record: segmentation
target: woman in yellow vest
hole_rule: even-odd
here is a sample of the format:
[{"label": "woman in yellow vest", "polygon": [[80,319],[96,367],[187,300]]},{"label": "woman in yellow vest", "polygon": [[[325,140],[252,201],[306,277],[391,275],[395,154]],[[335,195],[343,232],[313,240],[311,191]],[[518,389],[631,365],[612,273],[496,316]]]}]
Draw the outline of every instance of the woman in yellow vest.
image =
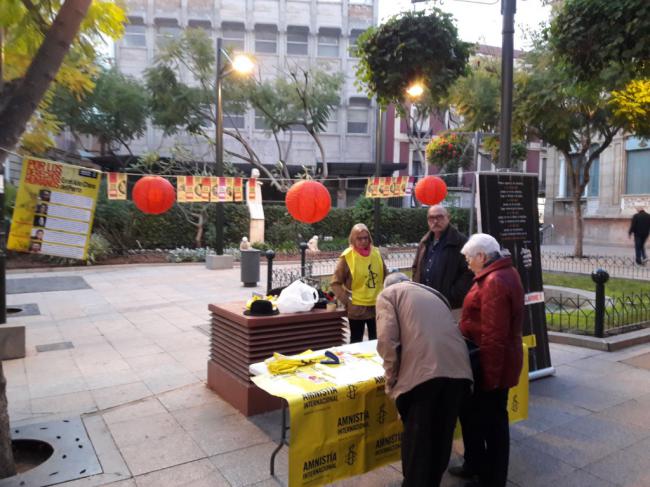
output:
[{"label": "woman in yellow vest", "polygon": [[372,238],[366,225],[359,223],[352,227],[349,237],[350,247],[343,252],[340,257],[330,285],[338,300],[345,305],[350,326],[351,343],[363,341],[364,330],[367,325],[369,340],[376,339],[375,306],[377,297],[382,290],[386,269],[385,265],[378,249],[372,245]]}]

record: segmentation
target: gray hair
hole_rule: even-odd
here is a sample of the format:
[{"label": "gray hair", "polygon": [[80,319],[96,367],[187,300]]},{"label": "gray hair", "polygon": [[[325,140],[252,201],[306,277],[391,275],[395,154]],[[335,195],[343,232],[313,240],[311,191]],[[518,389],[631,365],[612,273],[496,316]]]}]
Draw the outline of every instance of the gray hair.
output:
[{"label": "gray hair", "polygon": [[472,257],[480,253],[484,254],[490,258],[500,256],[500,246],[497,240],[491,235],[483,233],[478,233],[471,236],[461,250],[462,254],[467,257]]},{"label": "gray hair", "polygon": [[398,272],[393,272],[388,275],[385,279],[384,284],[384,288],[386,288],[394,284],[400,283],[401,282],[410,281],[410,279],[404,273]]}]

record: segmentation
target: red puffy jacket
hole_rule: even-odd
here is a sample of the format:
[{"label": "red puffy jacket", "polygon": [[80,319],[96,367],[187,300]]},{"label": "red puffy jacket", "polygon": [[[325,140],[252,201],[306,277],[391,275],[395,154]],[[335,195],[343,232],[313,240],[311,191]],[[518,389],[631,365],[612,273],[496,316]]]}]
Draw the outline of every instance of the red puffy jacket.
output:
[{"label": "red puffy jacket", "polygon": [[510,257],[503,257],[492,263],[475,276],[473,285],[464,300],[460,325],[461,333],[480,347],[480,361],[482,373],[480,388],[484,390],[500,389],[513,387],[518,383],[523,361],[522,330],[524,311],[524,292],[519,274],[513,266]]}]

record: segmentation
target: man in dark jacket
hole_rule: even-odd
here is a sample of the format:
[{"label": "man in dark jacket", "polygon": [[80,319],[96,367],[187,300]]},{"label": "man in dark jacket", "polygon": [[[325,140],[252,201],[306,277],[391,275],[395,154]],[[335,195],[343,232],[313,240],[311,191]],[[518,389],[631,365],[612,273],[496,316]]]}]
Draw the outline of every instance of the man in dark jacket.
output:
[{"label": "man in dark jacket", "polygon": [[437,290],[445,296],[453,309],[461,308],[464,298],[472,284],[473,274],[469,271],[465,258],[460,252],[462,248],[467,241],[467,237],[462,234],[451,224],[447,210],[442,205],[433,205],[428,210],[427,215],[429,231],[420,241],[412,268],[413,272],[413,281],[424,284]]},{"label": "man in dark jacket", "polygon": [[643,265],[648,261],[645,250],[645,244],[650,232],[650,214],[646,213],[643,207],[638,207],[637,212],[632,218],[630,227],[628,232],[628,236],[634,235],[635,251],[636,264]]}]

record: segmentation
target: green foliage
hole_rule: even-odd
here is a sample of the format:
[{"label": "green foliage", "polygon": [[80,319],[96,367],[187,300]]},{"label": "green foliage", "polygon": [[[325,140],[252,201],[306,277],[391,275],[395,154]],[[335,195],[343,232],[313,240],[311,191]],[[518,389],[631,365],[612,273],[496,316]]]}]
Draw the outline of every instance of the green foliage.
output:
[{"label": "green foliage", "polygon": [[455,112],[462,117],[463,129],[467,131],[493,131],[499,126],[500,114],[500,69],[497,65],[497,61],[481,60],[481,63],[472,69],[464,76],[459,78],[450,89],[448,99],[450,105],[454,107]]},{"label": "green foliage", "polygon": [[128,143],[134,139],[143,135],[146,128],[146,120],[148,112],[148,97],[147,92],[141,83],[133,78],[124,75],[113,69],[102,69],[94,80],[95,86],[92,92],[80,100],[78,95],[63,87],[57,88],[52,104],[52,113],[74,133],[96,136],[99,141],[103,151],[110,148],[112,143],[120,143],[129,149]]},{"label": "green foliage", "polygon": [[87,262],[89,265],[94,264],[108,257],[112,254],[112,249],[109,241],[103,236],[97,233],[92,233],[89,241],[87,253]]},{"label": "green foliage", "polygon": [[646,79],[633,80],[621,90],[612,92],[612,104],[616,116],[625,120],[629,125],[635,134],[650,136],[650,78]]},{"label": "green foliage", "polygon": [[[558,273],[544,272],[543,279],[544,284],[586,290],[595,292],[596,287],[590,275],[563,273]],[[618,278],[613,277],[605,284],[605,294],[610,297],[621,297],[627,295],[644,293],[648,293],[648,285],[646,281]]]},{"label": "green foliage", "polygon": [[426,96],[434,103],[442,97],[454,80],[464,73],[471,50],[471,45],[460,40],[451,16],[434,7],[429,12],[417,11],[408,11],[392,17],[380,26],[368,29],[357,40],[357,50],[359,61],[356,74],[359,83],[384,106],[393,103],[400,105],[405,101],[407,87],[416,81],[422,83],[427,92]]},{"label": "green foliage", "polygon": [[455,173],[460,168],[466,169],[470,167],[473,161],[473,145],[470,140],[465,134],[451,133],[441,134],[436,137],[432,138],[426,148],[426,158],[428,163],[440,169],[445,173]]},{"label": "green foliage", "polygon": [[[513,166],[518,163],[526,159],[528,152],[527,146],[524,142],[518,141],[513,141],[511,145],[511,155],[510,159]],[[499,161],[500,145],[500,138],[497,136],[489,136],[484,138],[483,143],[483,147],[490,155],[491,159],[495,162]]]},{"label": "green foliage", "polygon": [[[92,2],[82,23],[79,32],[58,72],[52,73],[55,77],[52,84],[42,100],[30,100],[25,104],[32,111],[35,105],[39,105],[22,137],[22,146],[33,151],[42,151],[52,143],[50,136],[58,131],[60,123],[50,110],[53,93],[55,86],[62,86],[79,97],[93,89],[93,76],[97,69],[96,61],[99,57],[99,46],[104,45],[107,38],[116,39],[122,35],[127,15],[119,2],[104,0],[97,0]],[[39,1],[3,0],[0,4],[0,27],[4,32],[2,47],[2,79],[4,83],[0,83],[0,107],[6,106],[14,88],[25,76],[49,28],[66,29],[65,25],[53,25],[54,20],[64,2],[63,0]]]},{"label": "green foliage", "polygon": [[547,35],[551,42],[551,46],[561,59],[574,68],[575,73],[584,81],[588,81],[607,72],[610,77],[624,83],[632,77],[650,75],[650,3],[646,0],[565,0],[552,21]]},{"label": "green foliage", "polygon": [[195,248],[193,249],[189,248],[182,247],[170,250],[167,254],[167,260],[172,263],[191,262],[205,262],[208,249],[204,248]]}]

